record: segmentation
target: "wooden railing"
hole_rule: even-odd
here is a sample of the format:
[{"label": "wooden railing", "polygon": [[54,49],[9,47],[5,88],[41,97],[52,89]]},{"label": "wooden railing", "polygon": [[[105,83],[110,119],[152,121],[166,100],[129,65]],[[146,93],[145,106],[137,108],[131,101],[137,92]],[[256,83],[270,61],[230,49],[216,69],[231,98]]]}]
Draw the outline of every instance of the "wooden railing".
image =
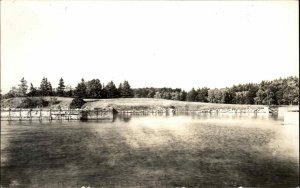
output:
[{"label": "wooden railing", "polygon": [[18,108],[14,109],[1,109],[1,120],[55,120],[83,120],[96,119],[94,120],[101,119],[108,119],[113,118],[113,110],[111,109],[96,109],[92,110],[78,109],[25,109]]}]

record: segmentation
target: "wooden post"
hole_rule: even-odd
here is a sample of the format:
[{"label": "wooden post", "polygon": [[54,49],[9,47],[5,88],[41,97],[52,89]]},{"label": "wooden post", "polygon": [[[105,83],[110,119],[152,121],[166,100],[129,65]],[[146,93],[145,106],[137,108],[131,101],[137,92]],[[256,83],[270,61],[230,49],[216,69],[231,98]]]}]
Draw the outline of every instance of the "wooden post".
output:
[{"label": "wooden post", "polygon": [[61,114],[62,111],[60,107],[60,114],[59,117],[61,121],[62,119],[62,112]]},{"label": "wooden post", "polygon": [[42,107],[40,110],[40,118],[39,118],[41,122],[42,118]]},{"label": "wooden post", "polygon": [[20,108],[19,116],[19,120],[22,120],[22,109]]},{"label": "wooden post", "polygon": [[68,112],[68,121],[70,121],[70,115],[71,111],[69,107]]},{"label": "wooden post", "polygon": [[96,118],[98,121],[98,108],[96,108]]},{"label": "wooden post", "polygon": [[31,113],[32,109],[30,107],[29,112],[30,120],[32,120],[32,116]]},{"label": "wooden post", "polygon": [[11,109],[9,107],[9,117],[8,118],[10,122],[11,119]]},{"label": "wooden post", "polygon": [[51,109],[49,111],[49,121],[51,121],[52,120]]}]

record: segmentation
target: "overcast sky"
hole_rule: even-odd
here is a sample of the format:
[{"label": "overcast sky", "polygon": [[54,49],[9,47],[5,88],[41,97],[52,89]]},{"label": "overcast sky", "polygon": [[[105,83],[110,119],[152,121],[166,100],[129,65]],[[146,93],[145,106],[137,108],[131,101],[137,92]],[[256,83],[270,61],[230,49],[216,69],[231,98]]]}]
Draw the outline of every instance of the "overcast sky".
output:
[{"label": "overcast sky", "polygon": [[263,2],[253,1],[244,2],[238,1],[217,2],[189,1],[116,1],[112,2],[104,1],[42,1],[1,1],[1,90],[5,93],[13,86],[17,86],[22,77],[38,87],[43,76],[52,82],[53,87],[57,87],[59,78],[63,77],[65,83],[74,86],[79,82],[81,78],[89,79],[98,78],[105,83],[112,80],[118,85],[123,80],[128,80],[132,87],[178,87],[189,90],[193,87],[224,87],[239,83],[256,82],[294,75],[299,75],[299,59],[298,1],[267,1]]}]

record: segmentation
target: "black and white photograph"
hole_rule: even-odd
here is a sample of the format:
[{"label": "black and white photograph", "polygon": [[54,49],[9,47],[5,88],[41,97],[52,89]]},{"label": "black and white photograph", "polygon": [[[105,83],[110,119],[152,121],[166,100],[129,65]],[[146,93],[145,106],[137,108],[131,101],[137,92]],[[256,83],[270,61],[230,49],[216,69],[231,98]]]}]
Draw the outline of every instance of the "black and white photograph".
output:
[{"label": "black and white photograph", "polygon": [[147,0],[1,0],[1,93],[1,188],[165,188],[274,187],[278,188],[299,187],[299,1],[294,0],[260,1],[251,0],[247,1]]}]

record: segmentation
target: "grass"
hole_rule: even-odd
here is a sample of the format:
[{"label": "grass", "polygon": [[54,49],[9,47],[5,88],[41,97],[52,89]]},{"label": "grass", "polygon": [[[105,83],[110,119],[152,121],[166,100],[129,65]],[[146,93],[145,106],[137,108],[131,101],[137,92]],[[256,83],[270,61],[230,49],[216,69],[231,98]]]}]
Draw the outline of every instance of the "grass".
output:
[{"label": "grass", "polygon": [[[86,103],[82,108],[90,108],[88,109],[101,108],[112,107],[118,111],[141,110],[160,110],[164,108],[174,107],[178,110],[191,110],[224,109],[222,108],[231,109],[261,109],[264,107],[261,105],[250,105],[228,104],[204,103],[198,102],[194,102],[178,101],[161,99],[147,98],[119,98],[117,99],[85,99]],[[1,101],[1,108],[10,108],[18,106],[22,101],[20,98],[14,98],[10,99],[5,99]],[[58,104],[47,106],[51,108],[55,108],[59,106],[63,108],[68,108],[73,98],[61,97],[57,97]],[[52,97],[43,97],[45,101],[50,101]]]}]

